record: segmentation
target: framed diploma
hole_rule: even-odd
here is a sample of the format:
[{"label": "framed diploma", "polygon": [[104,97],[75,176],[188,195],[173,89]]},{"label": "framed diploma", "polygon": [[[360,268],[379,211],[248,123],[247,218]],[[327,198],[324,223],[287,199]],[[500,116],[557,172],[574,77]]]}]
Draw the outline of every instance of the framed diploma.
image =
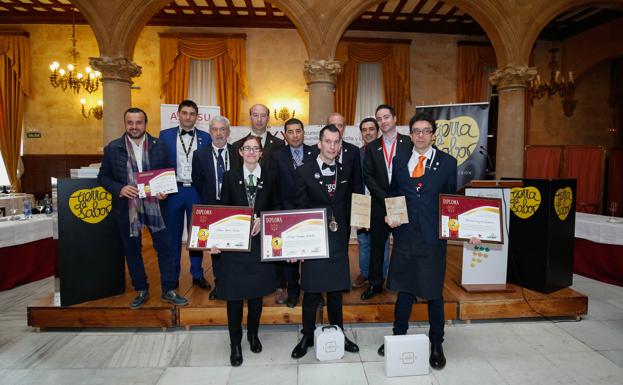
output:
[{"label": "framed diploma", "polygon": [[351,203],[351,216],[350,225],[362,228],[370,228],[371,204],[371,196],[353,193]]},{"label": "framed diploma", "polygon": [[139,198],[151,197],[161,193],[165,194],[176,193],[178,192],[175,170],[171,167],[166,169],[151,170],[138,173],[136,180]]},{"label": "framed diploma", "polygon": [[193,205],[191,215],[189,226],[187,248],[190,250],[201,250],[210,249],[213,245],[223,251],[250,251],[251,243],[251,231],[253,212],[253,208],[240,206],[223,206]]},{"label": "framed diploma", "polygon": [[440,228],[440,239],[444,239],[469,241],[471,237],[478,237],[482,242],[495,243],[503,243],[501,199],[456,195],[440,194],[439,198]]},{"label": "framed diploma", "polygon": [[329,258],[329,248],[326,209],[317,209],[295,210],[261,212],[261,229],[261,257],[263,262],[293,259],[316,259]]}]

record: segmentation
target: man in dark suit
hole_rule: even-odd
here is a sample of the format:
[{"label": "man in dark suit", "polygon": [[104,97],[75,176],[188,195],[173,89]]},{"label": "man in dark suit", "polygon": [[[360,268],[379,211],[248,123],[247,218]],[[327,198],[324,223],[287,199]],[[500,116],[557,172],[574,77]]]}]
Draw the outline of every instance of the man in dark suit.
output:
[{"label": "man in dark suit", "polygon": [[340,149],[337,160],[343,165],[347,166],[353,170],[353,193],[364,194],[364,184],[362,176],[361,163],[359,149],[357,146],[344,140],[344,134],[346,126],[344,118],[340,113],[334,112],[329,115],[327,119],[327,124],[331,124],[336,126],[340,132],[340,135],[342,139]]},{"label": "man in dark suit", "polygon": [[[210,135],[212,139],[212,146],[204,146],[194,152],[192,163],[192,176],[193,184],[200,196],[200,203],[208,205],[219,205],[224,172],[238,167],[238,155],[231,144],[227,144],[231,132],[229,119],[222,116],[214,116],[210,122]],[[213,272],[215,277],[215,283],[214,288],[209,295],[209,299],[214,299],[216,292],[216,280],[220,257],[218,254],[211,255]]]},{"label": "man in dark suit", "polygon": [[[272,151],[276,150],[284,145],[284,141],[278,138],[267,131],[267,126],[270,119],[270,111],[267,106],[260,104],[255,104],[250,108],[249,112],[251,124],[251,134],[260,137],[261,139],[263,149],[260,163],[261,167],[265,168],[270,166],[271,155]],[[237,154],[244,139],[244,137],[233,144]],[[240,157],[239,162],[243,161]]]},{"label": "man in dark suit", "polygon": [[[339,131],[334,125],[327,125],[320,131],[319,154],[316,159],[301,166],[296,172],[296,200],[298,208],[325,208],[327,213],[329,253],[329,258],[308,260],[301,265],[301,285],[304,292],[302,311],[303,325],[303,337],[295,347],[291,355],[295,360],[303,357],[307,352],[308,348],[314,345],[314,334],[317,310],[323,292],[326,292],[329,323],[343,328],[342,299],[342,292],[350,288],[350,275],[348,249],[348,219],[352,190],[352,170],[337,161],[341,138]],[[345,337],[345,350],[354,353],[359,351],[358,346]]]},{"label": "man in dark suit", "polygon": [[[304,164],[315,159],[318,153],[318,149],[304,144],[305,133],[303,124],[299,119],[293,118],[285,122],[284,127],[284,133],[288,144],[280,149],[273,152],[271,162],[273,166],[273,171],[277,174],[281,193],[283,208],[289,210],[296,208],[295,175],[295,171]],[[300,293],[299,276],[299,263],[293,263],[279,262],[277,268],[277,273],[280,286],[285,282],[287,289],[287,298],[286,303],[288,307],[295,307],[298,302]]]},{"label": "man in dark suit", "polygon": [[141,251],[141,232],[144,226],[149,229],[158,258],[162,293],[161,300],[177,305],[187,305],[188,301],[175,292],[176,279],[173,254],[169,235],[163,218],[164,206],[162,202],[167,196],[160,194],[156,197],[139,198],[136,183],[136,173],[145,171],[166,168],[168,164],[166,150],[162,142],[146,133],[147,116],[143,110],[136,108],[130,108],[124,113],[125,133],[120,138],[112,141],[105,147],[100,170],[98,176],[98,183],[112,194],[113,215],[117,224],[133,287],[137,291],[137,295],[129,306],[134,309],[140,308],[149,298],[149,288]]},{"label": "man in dark suit", "polygon": [[[178,193],[171,195],[167,203],[166,223],[171,240],[174,256],[176,263],[175,267],[178,281],[179,281],[182,238],[184,226],[184,215],[190,219],[193,204],[197,204],[201,201],[199,194],[193,185],[192,172],[192,164],[193,154],[195,150],[211,144],[210,135],[206,132],[198,130],[195,126],[198,114],[198,107],[192,100],[184,100],[179,104],[178,109],[179,126],[166,129],[160,132],[160,139],[166,148],[169,161],[169,167],[175,168],[178,185]],[[192,276],[193,284],[204,289],[210,289],[210,284],[205,280],[202,264],[203,251],[189,251],[191,265],[190,270]]]},{"label": "man in dark suit", "polygon": [[382,132],[382,136],[367,145],[363,171],[365,184],[369,191],[372,198],[370,237],[370,260],[368,276],[369,286],[360,296],[364,301],[383,291],[383,265],[386,243],[389,237],[390,229],[384,220],[386,213],[384,198],[389,197],[390,183],[392,179],[392,161],[395,156],[404,153],[410,153],[412,146],[410,138],[397,132],[396,125],[396,117],[393,107],[386,105],[381,105],[376,108],[375,116]]},{"label": "man in dark suit", "polygon": [[[393,161],[393,172],[390,190],[391,196],[405,196],[409,220],[407,224],[387,223],[393,228],[394,242],[387,285],[388,289],[399,292],[395,306],[394,335],[403,335],[407,333],[409,319],[416,296],[427,300],[430,327],[429,338],[431,343],[430,366],[436,369],[442,369],[446,362],[442,347],[444,328],[443,288],[446,263],[446,240],[439,240],[439,209],[438,198],[441,193],[452,194],[456,192],[457,182],[457,159],[433,147],[433,138],[436,128],[436,123],[429,115],[420,113],[411,118],[410,125],[411,139],[414,145],[412,153],[398,153]],[[384,356],[384,346],[379,347],[379,354]]]}]

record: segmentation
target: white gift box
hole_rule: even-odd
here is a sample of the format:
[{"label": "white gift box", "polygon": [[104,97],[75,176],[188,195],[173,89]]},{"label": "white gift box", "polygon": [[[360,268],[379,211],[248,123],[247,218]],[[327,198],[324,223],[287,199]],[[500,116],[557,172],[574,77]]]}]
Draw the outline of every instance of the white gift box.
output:
[{"label": "white gift box", "polygon": [[429,374],[429,338],[424,334],[417,334],[413,335],[384,336],[385,362],[385,372],[387,377],[425,375]]},{"label": "white gift box", "polygon": [[339,326],[332,325],[330,326],[318,326],[314,332],[314,342],[316,357],[319,361],[324,361],[341,359],[344,355],[344,343],[345,343],[343,331]]}]

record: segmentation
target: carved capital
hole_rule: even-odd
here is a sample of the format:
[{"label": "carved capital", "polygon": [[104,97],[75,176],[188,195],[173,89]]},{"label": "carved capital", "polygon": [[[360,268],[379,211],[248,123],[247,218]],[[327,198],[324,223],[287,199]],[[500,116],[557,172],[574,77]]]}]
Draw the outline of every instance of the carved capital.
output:
[{"label": "carved capital", "polygon": [[120,57],[113,58],[109,57],[89,57],[89,65],[102,73],[102,80],[114,80],[132,83],[132,78],[140,76],[142,72],[142,68],[135,63],[126,58]]},{"label": "carved capital", "polygon": [[304,74],[307,84],[320,83],[326,83],[335,84],[337,75],[342,72],[342,64],[340,61],[332,60],[307,60],[304,64]]},{"label": "carved capital", "polygon": [[508,66],[497,70],[489,76],[489,80],[492,85],[497,85],[498,91],[502,91],[516,89],[524,89],[528,87],[528,82],[534,78],[538,72],[536,67],[518,66]]}]

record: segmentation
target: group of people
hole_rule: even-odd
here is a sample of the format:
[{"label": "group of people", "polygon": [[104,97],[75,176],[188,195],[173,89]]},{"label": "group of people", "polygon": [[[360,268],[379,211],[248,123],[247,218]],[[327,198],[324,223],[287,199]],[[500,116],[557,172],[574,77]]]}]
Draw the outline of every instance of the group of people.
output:
[{"label": "group of people", "polygon": [[[227,316],[231,347],[230,361],[233,366],[242,365],[243,305],[247,300],[247,337],[251,352],[258,353],[263,349],[258,334],[264,296],[279,290],[277,301],[295,308],[302,292],[302,337],[291,353],[294,359],[302,358],[313,345],[317,310],[326,303],[330,323],[343,328],[342,293],[352,288],[367,285],[360,298],[367,300],[382,292],[385,279],[387,288],[398,292],[393,333],[397,335],[406,334],[412,307],[417,297],[426,299],[429,313],[431,350],[430,365],[439,370],[446,365],[442,347],[444,331],[443,285],[445,270],[446,242],[439,239],[438,199],[439,193],[455,193],[457,185],[457,160],[434,147],[435,121],[427,115],[417,114],[409,122],[410,136],[398,134],[395,110],[386,103],[377,107],[374,118],[364,119],[359,126],[365,145],[360,148],[343,140],[345,121],[339,113],[329,115],[315,147],[304,144],[304,124],[295,117],[286,121],[283,130],[285,142],[267,131],[271,111],[261,103],[250,107],[251,133],[232,144],[228,143],[231,130],[229,119],[220,115],[210,120],[209,133],[196,129],[198,106],[187,99],[178,106],[179,126],[163,130],[157,139],[146,132],[147,116],[142,109],[130,108],[124,113],[125,133],[105,147],[98,182],[113,195],[113,209],[136,296],[129,306],[138,309],[149,299],[149,287],[141,254],[141,229],[149,228],[158,258],[163,300],[179,306],[187,305],[188,301],[178,293],[184,214],[189,218],[193,204],[251,206],[253,211],[251,252],[222,251],[214,247],[210,251],[215,280],[213,289],[204,276],[201,251],[189,251],[192,284],[209,291],[210,299],[227,300]],[[294,259],[284,262],[261,262],[260,213],[265,210],[325,208],[328,220],[329,258],[300,261]],[[348,250],[352,192],[372,196],[370,229],[356,228],[359,242],[359,276],[351,283]],[[140,199],[136,186],[136,172],[174,167],[178,184],[178,193]],[[406,196],[409,224],[394,223],[387,220],[384,199],[393,196]],[[354,353],[360,351],[356,343],[345,337],[345,351]],[[392,232],[394,240],[389,264],[389,236]],[[385,355],[382,344],[377,353]]]}]

